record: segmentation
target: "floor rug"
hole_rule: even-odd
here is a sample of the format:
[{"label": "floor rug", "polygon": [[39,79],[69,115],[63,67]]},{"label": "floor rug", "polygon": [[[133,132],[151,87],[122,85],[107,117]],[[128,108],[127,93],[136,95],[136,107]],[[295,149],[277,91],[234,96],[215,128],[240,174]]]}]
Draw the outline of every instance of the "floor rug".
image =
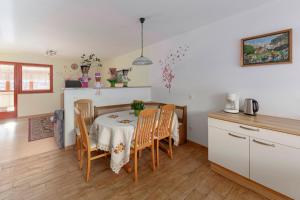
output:
[{"label": "floor rug", "polygon": [[32,117],[29,118],[29,135],[28,139],[29,141],[33,141],[45,138],[53,137],[54,135],[54,128],[53,123],[50,118],[54,115],[44,115]]}]

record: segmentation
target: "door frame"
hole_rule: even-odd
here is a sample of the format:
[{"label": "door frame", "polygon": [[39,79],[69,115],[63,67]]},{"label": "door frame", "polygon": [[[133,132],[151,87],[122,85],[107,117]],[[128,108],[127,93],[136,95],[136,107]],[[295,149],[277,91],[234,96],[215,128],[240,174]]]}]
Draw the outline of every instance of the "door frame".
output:
[{"label": "door frame", "polygon": [[12,62],[0,61],[0,65],[1,64],[13,65],[14,67],[14,104],[15,110],[12,112],[0,112],[0,120],[3,119],[16,118],[18,115],[18,95],[19,91],[18,90],[19,80],[17,76],[18,76],[17,69],[18,71],[17,63]]}]

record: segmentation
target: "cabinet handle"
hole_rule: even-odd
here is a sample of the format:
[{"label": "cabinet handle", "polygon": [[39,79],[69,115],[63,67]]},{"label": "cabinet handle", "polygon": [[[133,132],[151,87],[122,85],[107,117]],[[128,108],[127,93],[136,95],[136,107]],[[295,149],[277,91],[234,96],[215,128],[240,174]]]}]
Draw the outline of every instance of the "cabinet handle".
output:
[{"label": "cabinet handle", "polygon": [[263,145],[272,147],[276,147],[275,146],[274,144],[270,144],[259,141],[258,141],[254,139],[253,138],[253,142]]},{"label": "cabinet handle", "polygon": [[240,126],[240,128],[247,130],[253,131],[257,131],[258,133],[259,129],[255,129],[243,126]]},{"label": "cabinet handle", "polygon": [[242,139],[246,139],[246,137],[240,136],[230,133],[227,134],[230,135],[230,136]]}]

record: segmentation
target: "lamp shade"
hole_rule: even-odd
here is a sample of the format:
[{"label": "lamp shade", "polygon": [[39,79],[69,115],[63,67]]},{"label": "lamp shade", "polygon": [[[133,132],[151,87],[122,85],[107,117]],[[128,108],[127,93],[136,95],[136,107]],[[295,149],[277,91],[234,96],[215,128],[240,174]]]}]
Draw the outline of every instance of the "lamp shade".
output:
[{"label": "lamp shade", "polygon": [[132,63],[134,65],[150,65],[154,63],[148,58],[143,56],[143,24],[145,20],[145,18],[140,18],[141,28],[141,56],[135,59]]},{"label": "lamp shade", "polygon": [[137,58],[131,63],[134,65],[150,65],[154,63],[149,59],[147,57],[141,56]]}]

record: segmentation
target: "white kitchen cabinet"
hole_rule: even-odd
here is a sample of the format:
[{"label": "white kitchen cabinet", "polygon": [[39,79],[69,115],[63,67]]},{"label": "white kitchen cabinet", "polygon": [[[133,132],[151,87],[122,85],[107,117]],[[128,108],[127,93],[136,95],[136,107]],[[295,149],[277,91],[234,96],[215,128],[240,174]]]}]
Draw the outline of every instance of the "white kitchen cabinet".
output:
[{"label": "white kitchen cabinet", "polygon": [[[212,163],[212,169],[230,179],[271,199],[286,199],[290,198],[300,200],[300,120],[295,120],[261,115],[255,116],[247,116],[240,114],[235,115],[224,113],[211,113],[208,119],[208,149],[209,159]],[[247,179],[241,179],[240,175]],[[221,168],[216,166],[215,164],[221,166]]]},{"label": "white kitchen cabinet", "polygon": [[209,137],[208,141],[209,143],[209,160],[215,163],[239,174],[245,177],[249,178],[249,137],[242,134],[213,127],[210,126],[208,129]]},{"label": "white kitchen cabinet", "polygon": [[257,138],[250,137],[250,179],[272,189],[295,199],[300,199],[300,149],[295,148],[275,143]]}]

